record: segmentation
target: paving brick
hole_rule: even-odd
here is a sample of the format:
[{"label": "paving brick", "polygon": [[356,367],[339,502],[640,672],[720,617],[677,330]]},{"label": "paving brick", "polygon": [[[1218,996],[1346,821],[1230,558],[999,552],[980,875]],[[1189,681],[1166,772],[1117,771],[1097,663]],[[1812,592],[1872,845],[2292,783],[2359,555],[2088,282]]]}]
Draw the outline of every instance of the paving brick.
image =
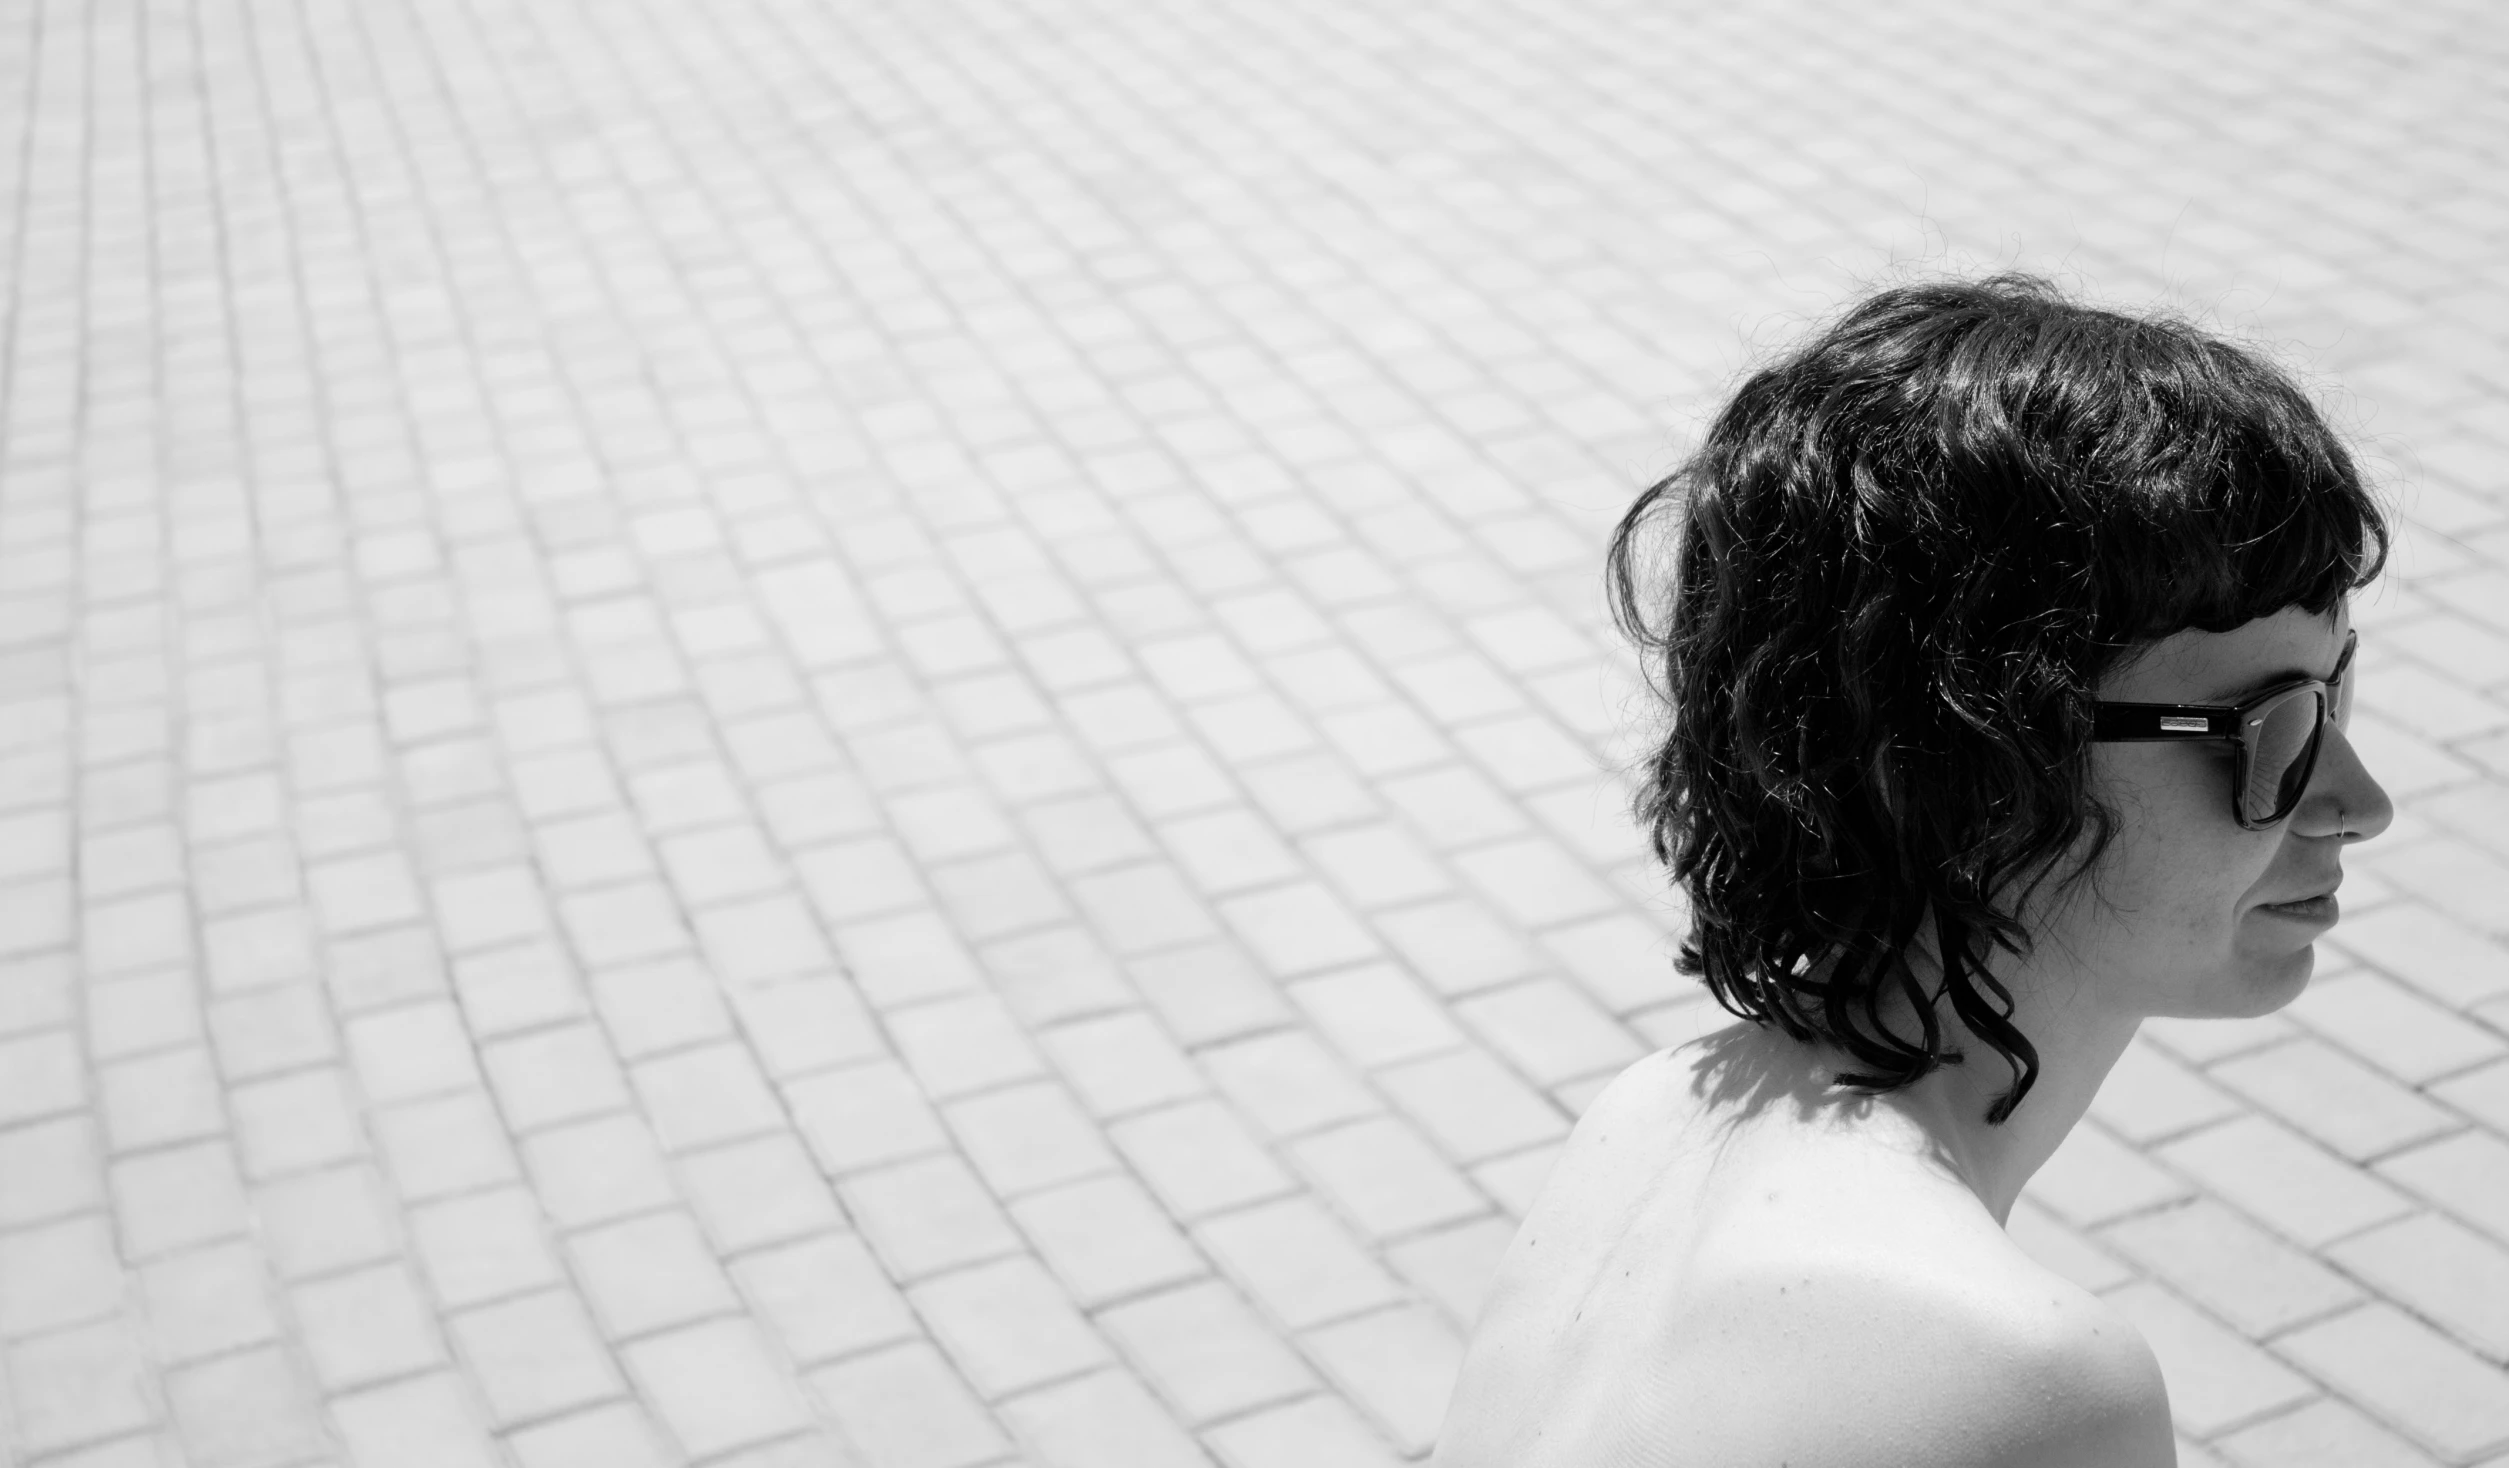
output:
[{"label": "paving brick", "polygon": [[474,1094],[459,1094],[382,1109],[371,1114],[371,1125],[386,1167],[404,1200],[417,1201],[510,1181],[516,1176],[514,1156],[502,1126],[485,1097]]},{"label": "paving brick", "polygon": [[15,1439],[30,1455],[137,1431],[154,1421],[146,1360],[132,1332],[119,1320],[106,1320],[17,1342],[6,1350],[6,1364],[13,1391]]},{"label": "paving brick", "polygon": [[1202,1067],[1238,1107],[1274,1137],[1287,1137],[1376,1114],[1381,1106],[1353,1074],[1311,1036],[1298,1030],[1283,1030],[1209,1047],[1198,1056]]},{"label": "paving brick", "polygon": [[1256,813],[1240,805],[1159,822],[1159,840],[1167,846],[1199,891],[1216,897],[1291,880],[1305,871],[1296,852]]},{"label": "paving brick", "polygon": [[386,1212],[383,1184],[371,1165],[362,1163],[263,1184],[254,1190],[251,1203],[260,1239],[281,1278],[307,1278],[390,1256],[398,1248],[392,1223]]},{"label": "paving brick", "polygon": [[2093,1124],[2078,1124],[2030,1182],[2026,1194],[2072,1224],[2085,1227],[2188,1195],[2191,1190],[2185,1182],[2156,1167],[2139,1154]]},{"label": "paving brick", "polygon": [[945,1154],[855,1174],[840,1184],[840,1196],[862,1232],[897,1279],[907,1281],[1014,1252],[1019,1248],[1018,1236],[987,1191],[962,1161]]},{"label": "paving brick", "polygon": [[108,1218],[100,1214],[84,1214],[0,1235],[0,1337],[19,1338],[116,1315],[124,1300],[124,1281]]},{"label": "paving brick", "polygon": [[482,1083],[474,1049],[457,1007],[437,1000],[361,1015],[343,1026],[351,1062],[362,1092],[373,1104],[386,1105],[475,1089]]},{"label": "paving brick", "polygon": [[1293,836],[1364,820],[1377,813],[1377,800],[1351,767],[1323,750],[1311,750],[1255,763],[1238,763],[1231,768],[1268,819]]},{"label": "paving brick", "polygon": [[2497,1369],[2386,1303],[2375,1302],[2280,1338],[2276,1350],[2444,1459],[2466,1462],[2509,1443],[2509,1384]]},{"label": "paving brick", "polygon": [[2214,1066],[2213,1077],[2343,1156],[2358,1162],[2459,1129],[2462,1121],[2371,1068],[2314,1039],[2301,1039],[2247,1054]]},{"label": "paving brick", "polygon": [[1480,993],[1458,1001],[1454,1009],[1484,1040],[1537,1085],[1552,1086],[1575,1079],[1619,1070],[1638,1058],[1643,1050],[1630,1033],[1579,991],[1558,980],[1541,979]]},{"label": "paving brick", "polygon": [[796,1383],[768,1348],[754,1324],[742,1319],[719,1319],[636,1341],[623,1349],[628,1372],[678,1443],[699,1459],[795,1433],[809,1425],[809,1412]]},{"label": "paving brick", "polygon": [[985,942],[1069,921],[1073,914],[1062,888],[1023,851],[1010,851],[929,868],[924,870],[955,930],[971,941]]},{"label": "paving brick", "polygon": [[[86,969],[92,978],[137,973],[164,966],[188,964],[192,960],[191,918],[188,900],[183,893],[162,892],[107,902],[86,904],[83,916],[80,947]],[[318,884],[314,890],[319,911],[324,891]]]},{"label": "paving brick", "polygon": [[2509,950],[2479,933],[2427,908],[2397,905],[2347,920],[2333,942],[2375,969],[2403,981],[2441,1005],[2460,1008],[2509,991]]},{"label": "paving brick", "polygon": [[226,1095],[247,1176],[257,1180],[334,1165],[361,1157],[367,1150],[356,1107],[339,1068],[325,1066],[234,1087]]},{"label": "paving brick", "polygon": [[[528,942],[460,957],[453,966],[453,982],[468,1029],[482,1041],[588,1015],[590,1009],[572,964],[563,951],[552,943]],[[434,993],[429,990],[392,993],[388,1002]]]},{"label": "paving brick", "polygon": [[335,1013],[345,1016],[443,995],[449,978],[444,960],[429,930],[414,923],[343,937],[333,936],[323,943],[320,963],[309,962],[304,970],[271,975],[269,983],[319,975],[328,990]]},{"label": "paving brick", "polygon": [[998,1399],[1091,1369],[1112,1359],[1104,1342],[1073,1305],[1061,1286],[1031,1258],[1019,1256],[949,1273],[923,1282],[909,1292],[915,1308],[982,1397]]},{"label": "paving brick", "polygon": [[151,1357],[167,1367],[271,1342],[279,1336],[279,1324],[271,1306],[267,1267],[258,1248],[239,1241],[165,1258],[139,1272],[139,1293],[144,1302]]},{"label": "paving brick", "polygon": [[2251,1338],[2263,1339],[2291,1325],[2358,1302],[2360,1290],[2313,1259],[2209,1199],[2199,1199],[2187,1205],[2132,1217],[2101,1231],[2100,1240]]},{"label": "paving brick", "polygon": [[2468,1114],[2495,1132],[2509,1131],[2509,1059],[2452,1076],[2429,1086],[2428,1093]]},{"label": "paving brick", "polygon": [[430,1309],[405,1265],[386,1263],[301,1284],[289,1291],[289,1307],[302,1347],[319,1383],[328,1391],[342,1391],[422,1371],[444,1359]]},{"label": "paving brick", "polygon": [[447,951],[457,953],[490,947],[543,935],[552,928],[548,902],[535,875],[528,867],[512,866],[462,872],[440,878],[433,885],[434,904]]},{"label": "paving brick", "polygon": [[713,1252],[691,1218],[675,1210],[642,1215],[570,1234],[564,1248],[588,1301],[611,1339],[630,1339],[734,1311],[739,1303]]},{"label": "paving brick", "polygon": [[1464,1035],[1430,993],[1400,969],[1389,964],[1369,964],[1289,985],[1289,994],[1341,1054],[1364,1068],[1393,1063],[1454,1048],[1463,1043]]},{"label": "paving brick", "polygon": [[607,1404],[515,1430],[505,1440],[521,1468],[665,1468],[675,1459],[667,1453],[655,1428],[642,1409],[631,1404]]},{"label": "paving brick", "polygon": [[2421,1214],[2339,1241],[2328,1249],[2328,1257],[2393,1301],[2406,1306],[2495,1360],[2509,1355],[2509,1249],[2440,1215]]},{"label": "paving brick", "polygon": [[444,1372],[403,1380],[332,1400],[329,1408],[349,1460],[365,1468],[494,1468],[500,1457],[477,1409],[452,1373]]},{"label": "paving brick", "polygon": [[1181,876],[1169,865],[1152,861],[1071,878],[1069,888],[1084,913],[1116,954],[1131,957],[1210,940],[1218,935],[1219,927]]},{"label": "paving brick", "polygon": [[2289,1013],[2327,1039],[2408,1083],[2419,1084],[2501,1056],[2507,1046],[2497,1037],[2380,974],[2362,972],[2316,981],[2290,1008]]},{"label": "paving brick", "polygon": [[2385,1158],[2375,1168],[2380,1175],[2400,1183],[2495,1238],[2509,1241],[2509,1142],[2481,1131],[2468,1131]]},{"label": "paving brick", "polygon": [[2228,1460],[2247,1468],[2426,1468],[2434,1461],[2360,1412],[2335,1400],[2321,1398],[2297,1409],[2223,1437],[2217,1445]]},{"label": "paving brick", "polygon": [[2229,1117],[2241,1109],[2237,1101],[2153,1044],[2130,1044],[2110,1071],[2092,1105],[2092,1113],[2113,1133],[2139,1146]]},{"label": "paving brick", "polygon": [[1109,1128],[1109,1138],[1178,1217],[1189,1218],[1289,1191],[1293,1181],[1228,1108],[1216,1102],[1192,1102],[1132,1117]]},{"label": "paving brick", "polygon": [[1474,992],[1533,975],[1546,966],[1544,958],[1519,930],[1491,915],[1475,902],[1432,902],[1376,915],[1374,920],[1413,975],[1445,997]]},{"label": "paving brick", "polygon": [[809,1073],[879,1056],[886,1050],[868,1011],[853,987],[836,978],[793,982],[737,991],[732,997],[744,1033],[763,1064],[778,1080],[791,1080]]},{"label": "paving brick", "polygon": [[1022,823],[1035,842],[1047,866],[1060,875],[1070,876],[1156,856],[1157,850],[1147,830],[1127,812],[1121,802],[1102,794],[1089,794],[1033,806],[1021,812]]},{"label": "paving brick", "polygon": [[840,1218],[833,1191],[797,1139],[784,1132],[680,1156],[676,1161],[679,1180],[714,1246],[727,1255],[812,1234],[836,1226]]},{"label": "paving brick", "polygon": [[631,1071],[633,1086],[663,1148],[675,1153],[779,1130],[787,1124],[784,1109],[748,1049],[737,1043],[720,1043],[683,1050],[639,1063]]},{"label": "paving brick", "polygon": [[1402,704],[1388,700],[1328,713],[1314,723],[1353,769],[1372,780],[1436,765],[1454,757],[1454,747],[1435,726]]},{"label": "paving brick", "polygon": [[1042,1468],[1206,1468],[1209,1460],[1134,1376],[1113,1369],[1033,1392],[1005,1404],[1003,1416]]},{"label": "paving brick", "polygon": [[531,1192],[519,1187],[504,1187],[440,1200],[409,1211],[406,1224],[411,1245],[438,1300],[455,1309],[554,1284],[563,1276],[548,1242],[539,1206]]},{"label": "paving brick", "polygon": [[1443,1152],[1461,1162],[1479,1161],[1566,1136],[1569,1122],[1555,1106],[1480,1051],[1467,1049],[1380,1071],[1375,1081],[1402,1111],[1418,1122]]},{"label": "paving brick", "polygon": [[1339,1225],[1308,1199],[1292,1198],[1212,1218],[1195,1227],[1195,1239],[1274,1316],[1297,1330],[1318,1325],[1397,1302],[1400,1288]]},{"label": "paving brick", "polygon": [[[222,1131],[225,1122],[214,1063],[206,1047],[192,1046],[100,1067],[96,1076],[99,1105],[109,1143],[118,1154],[213,1136]],[[49,1076],[38,1076],[36,1085],[50,1087]]]},{"label": "paving brick", "polygon": [[639,881],[562,897],[557,904],[560,919],[577,956],[589,968],[596,969],[654,959],[685,951],[691,940],[666,889],[653,882]]},{"label": "paving brick", "polygon": [[1319,1132],[1289,1145],[1285,1151],[1329,1199],[1370,1237],[1384,1240],[1487,1212],[1490,1203],[1409,1126],[1395,1118],[1377,1118]]},{"label": "paving brick", "polygon": [[278,1347],[265,1347],[171,1369],[165,1378],[165,1394],[189,1460],[206,1466],[292,1464],[312,1460],[331,1449],[315,1393]]},{"label": "paving brick", "polygon": [[888,1030],[901,1057],[930,1097],[941,1100],[1032,1078],[1042,1073],[1042,1063],[1011,1014],[993,997],[976,995],[892,1010],[887,1017]]},{"label": "paving brick", "polygon": [[923,1327],[861,1239],[849,1233],[827,1233],[749,1255],[731,1264],[734,1279],[793,1359],[806,1366],[894,1342],[918,1338]]},{"label": "paving brick", "polygon": [[1352,905],[1364,911],[1442,896],[1452,891],[1456,883],[1427,848],[1391,822],[1375,824],[1309,835],[1300,842],[1300,849]]},{"label": "paving brick", "polygon": [[811,1373],[808,1385],[867,1462],[893,1468],[973,1468],[1007,1453],[1010,1444],[996,1421],[929,1344],[918,1342],[852,1358]]},{"label": "paving brick", "polygon": [[1118,1176],[1089,1179],[1040,1192],[1011,1203],[1010,1212],[1038,1254],[1084,1306],[1093,1306],[1206,1274],[1208,1266],[1155,1202],[1132,1180]]},{"label": "paving brick", "polygon": [[1407,1453],[1422,1453],[1433,1447],[1464,1355],[1463,1341],[1452,1326],[1423,1307],[1407,1305],[1368,1314],[1306,1333],[1300,1343],[1350,1393],[1366,1413]]},{"label": "paving brick", "polygon": [[[28,1094],[0,1097],[0,1114],[12,1122],[25,1116],[67,1109],[77,1104],[76,1044],[65,1028],[75,1023],[77,993],[82,982],[71,955],[58,949],[9,956],[10,983],[0,987],[0,1037],[16,1037],[14,1042],[0,1043],[0,1056],[11,1056],[13,1064],[31,1064],[30,1081],[43,1077],[49,1084],[34,1086]],[[7,953],[8,889],[0,888],[0,953]],[[59,1104],[50,1104],[52,1096],[65,1088],[69,1096]]]},{"label": "paving brick", "polygon": [[1048,1186],[1109,1171],[1119,1165],[1101,1133],[1061,1088],[1047,1081],[1005,1088],[955,1103],[946,1109],[947,1119],[965,1154],[995,1193],[1006,1200]]},{"label": "paving brick", "polygon": [[249,1217],[242,1183],[232,1152],[224,1143],[211,1140],[128,1157],[111,1165],[108,1176],[124,1260],[138,1263],[194,1245],[231,1238],[247,1230]]},{"label": "paving brick", "polygon": [[522,1150],[536,1198],[552,1222],[562,1229],[588,1226],[674,1204],[679,1195],[649,1130],[636,1117],[621,1114],[554,1128],[525,1140]]},{"label": "paving brick", "polygon": [[1238,1418],[1205,1434],[1205,1439],[1229,1468],[1390,1468],[1403,1460],[1339,1397],[1318,1396]]},{"label": "paving brick", "polygon": [[1552,840],[1536,837],[1481,846],[1456,854],[1453,860],[1468,881],[1504,917],[1528,929],[1595,917],[1619,910],[1621,899]]},{"label": "paving brick", "polygon": [[1203,1282],[1141,1298],[1100,1313],[1098,1323],[1157,1393],[1187,1425],[1199,1425],[1310,1392],[1318,1379],[1293,1350],[1280,1341],[1234,1290],[1219,1282]]},{"label": "paving brick", "polygon": [[207,1006],[207,1027],[220,1071],[231,1080],[245,1080],[326,1062],[336,1057],[338,1046],[323,993],[318,984],[298,983],[213,999]]},{"label": "paving brick", "polygon": [[195,998],[194,976],[179,969],[92,983],[86,991],[86,1025],[90,1055],[100,1062],[198,1043],[202,1037],[202,1014]]},{"label": "paving brick", "polygon": [[721,988],[701,966],[684,958],[606,969],[588,977],[591,1001],[619,1057],[629,1061],[727,1037],[735,1031]]},{"label": "paving brick", "polygon": [[1686,996],[1695,989],[1695,981],[1676,974],[1672,967],[1672,935],[1650,922],[1625,914],[1613,914],[1544,930],[1540,945],[1590,995],[1614,1013]]},{"label": "paving brick", "polygon": [[785,1097],[802,1132],[823,1169],[837,1176],[926,1153],[948,1145],[939,1121],[913,1079],[893,1061],[883,1060],[814,1074],[785,1086]]},{"label": "paving brick", "polygon": [[1268,971],[1284,978],[1338,967],[1376,956],[1377,941],[1341,901],[1313,882],[1296,882],[1221,901],[1219,914]]},{"label": "paving brick", "polygon": [[1204,1086],[1197,1069],[1146,1013],[1134,1011],[1059,1025],[1039,1036],[1042,1047],[1087,1108],[1104,1120],[1202,1093]]},{"label": "paving brick", "polygon": [[1075,925],[1050,928],[990,944],[982,950],[981,961],[999,995],[1031,1030],[1067,1021],[1102,1016],[1133,1006],[1138,1000],[1113,959],[1087,930]]},{"label": "paving brick", "polygon": [[2399,1192],[2348,1166],[2288,1130],[2261,1118],[2245,1117],[2202,1131],[2156,1149],[2171,1168],[2199,1181],[2206,1190],[2297,1243],[2310,1248],[2408,1212],[2412,1207]]},{"label": "paving brick", "polygon": [[543,1420],[624,1395],[625,1385],[610,1354],[580,1302],[570,1290],[554,1289],[516,1297],[451,1316],[445,1324],[452,1343],[483,1395],[491,1419],[502,1426]]},{"label": "paving brick", "polygon": [[835,941],[864,996],[880,1006],[961,993],[981,985],[981,974],[959,934],[936,912],[921,903],[903,908],[884,908],[880,916],[830,925]]}]

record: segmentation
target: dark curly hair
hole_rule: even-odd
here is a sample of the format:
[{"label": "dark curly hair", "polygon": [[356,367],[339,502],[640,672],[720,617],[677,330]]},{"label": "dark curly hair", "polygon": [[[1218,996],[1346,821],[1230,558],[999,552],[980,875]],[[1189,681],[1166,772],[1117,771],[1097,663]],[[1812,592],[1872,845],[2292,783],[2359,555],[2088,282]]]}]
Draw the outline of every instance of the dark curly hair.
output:
[{"label": "dark curly hair", "polygon": [[[1937,1017],[1938,998],[2009,1065],[2014,1080],[1987,1117],[2002,1122],[2036,1080],[2037,1052],[2012,1021],[2013,996],[1985,967],[1991,950],[2027,951],[2021,909],[2051,876],[2061,891],[2092,868],[2116,821],[2088,790],[2093,686],[2127,651],[2185,627],[2220,631],[2294,605],[2321,614],[2378,573],[2389,534],[2345,447],[2293,382],[2257,357],[2173,319],[2145,319],[2076,304],[2043,280],[2007,276],[1881,289],[1741,384],[1685,465],[1643,494],[1617,527],[1607,562],[1612,604],[1668,708],[1670,732],[1648,759],[1636,813],[1688,899],[1695,925],[1676,959],[1736,1015],[1840,1047],[1863,1069],[1836,1076],[1841,1085],[1889,1091],[1961,1058]],[[1930,919],[1941,990],[1931,995],[1905,958]],[[1922,1033],[1895,1033],[1880,1008],[1894,989],[1911,1000]],[[1671,520],[1669,577],[1654,529]]]}]

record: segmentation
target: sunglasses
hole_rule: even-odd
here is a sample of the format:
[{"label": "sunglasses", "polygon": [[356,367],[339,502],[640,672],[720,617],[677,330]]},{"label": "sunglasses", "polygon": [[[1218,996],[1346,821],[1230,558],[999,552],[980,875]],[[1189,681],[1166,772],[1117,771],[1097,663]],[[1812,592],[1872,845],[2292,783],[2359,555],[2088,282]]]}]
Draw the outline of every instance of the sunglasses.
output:
[{"label": "sunglasses", "polygon": [[2267,829],[2289,815],[2306,791],[2330,718],[2339,730],[2348,726],[2351,688],[2345,677],[2357,645],[2357,633],[2349,635],[2330,679],[2301,679],[2275,686],[2236,706],[2096,701],[2093,742],[2229,741],[2236,753],[2232,782],[2233,815],[2242,829]]}]

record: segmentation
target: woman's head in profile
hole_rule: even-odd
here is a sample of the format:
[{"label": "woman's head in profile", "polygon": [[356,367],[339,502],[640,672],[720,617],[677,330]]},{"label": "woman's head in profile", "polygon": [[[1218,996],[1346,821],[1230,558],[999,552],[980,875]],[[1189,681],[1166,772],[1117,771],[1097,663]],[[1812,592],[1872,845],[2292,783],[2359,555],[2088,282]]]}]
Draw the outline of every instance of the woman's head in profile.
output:
[{"label": "woman's head in profile", "polygon": [[2311,941],[2332,922],[2341,843],[2380,829],[2391,812],[2344,737],[2350,593],[2378,574],[2388,533],[2347,451],[2300,390],[2259,357],[2181,324],[2084,307],[2032,278],[2005,277],[1879,291],[1741,384],[1689,461],[1634,506],[1612,546],[1612,591],[1671,716],[1645,767],[1639,814],[1689,900],[1695,927],[1679,958],[1729,1009],[1841,1054],[1843,1083],[1892,1090],[1982,1044],[2012,1071],[1991,1120],[2006,1116],[2034,1082],[2039,1052],[2016,1019],[2015,983],[2040,985],[2036,1015],[2079,1004],[2146,1015],[2256,1015],[2288,1001],[2308,979]]}]

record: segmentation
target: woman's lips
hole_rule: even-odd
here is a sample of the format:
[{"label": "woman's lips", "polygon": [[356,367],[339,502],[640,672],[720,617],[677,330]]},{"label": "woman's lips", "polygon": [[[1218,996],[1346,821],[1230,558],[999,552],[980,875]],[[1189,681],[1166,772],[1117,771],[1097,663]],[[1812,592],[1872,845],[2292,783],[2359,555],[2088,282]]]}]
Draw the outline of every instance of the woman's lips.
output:
[{"label": "woman's lips", "polygon": [[2262,904],[2258,910],[2294,920],[2316,923],[2332,924],[2340,918],[2339,902],[2332,892],[2320,895],[2291,902]]}]

